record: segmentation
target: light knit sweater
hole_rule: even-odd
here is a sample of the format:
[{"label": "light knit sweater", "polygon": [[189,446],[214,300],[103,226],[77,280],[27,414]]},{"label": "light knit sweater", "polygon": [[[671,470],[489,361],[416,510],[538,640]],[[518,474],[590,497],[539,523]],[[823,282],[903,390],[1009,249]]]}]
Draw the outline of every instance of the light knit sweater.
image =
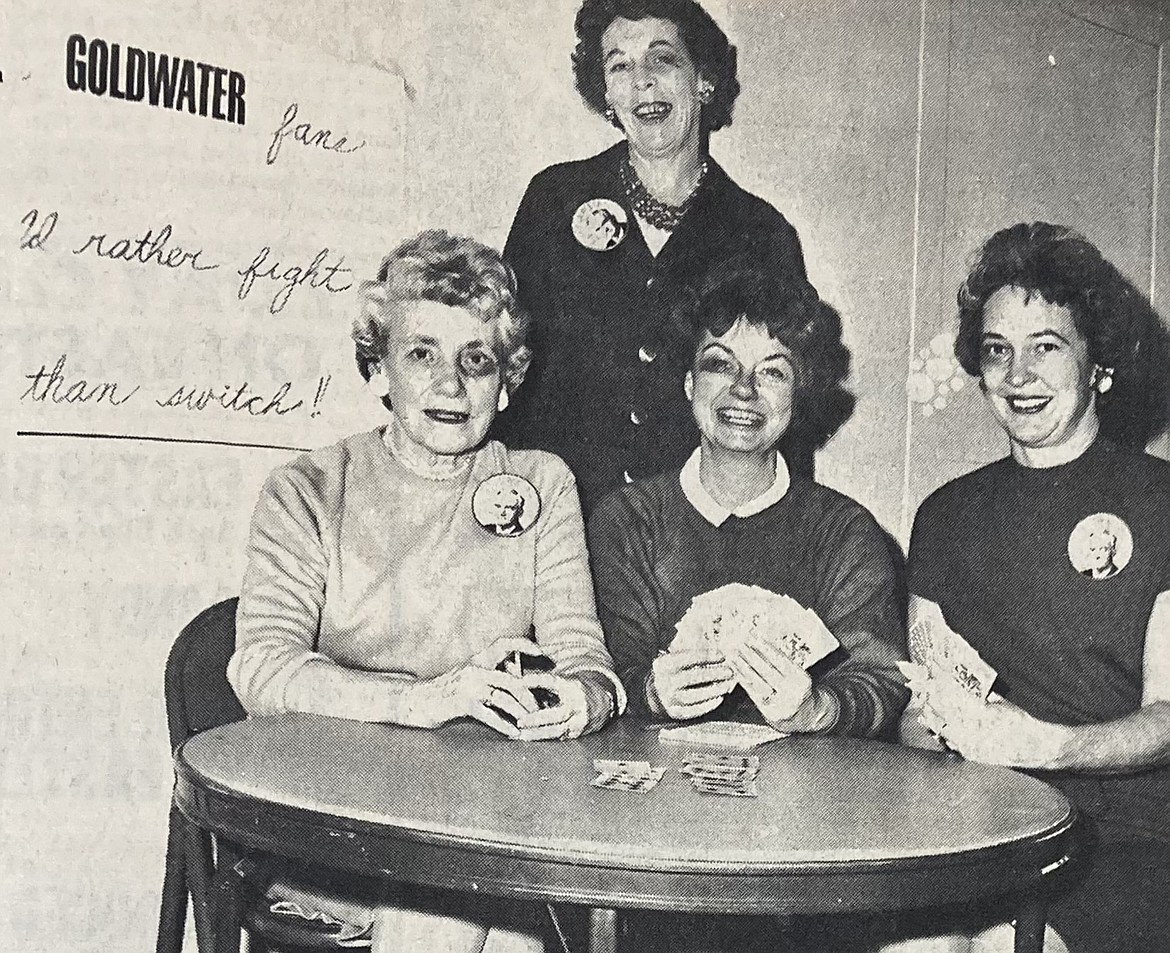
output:
[{"label": "light knit sweater", "polygon": [[[475,452],[471,467],[445,480],[429,479],[402,466],[377,432],[358,434],[276,469],[265,484],[252,520],[246,572],[237,614],[237,648],[228,665],[228,679],[250,714],[302,711],[373,721],[390,681],[429,679],[448,672],[502,637],[534,637],[565,677],[592,670],[612,680],[621,712],[626,700],[604,644],[596,612],[579,503],[573,477],[559,457],[540,451],[511,452],[494,440]],[[479,526],[472,513],[472,495],[484,478],[507,471],[525,478],[537,488],[542,503],[539,519],[522,535],[504,539]]]}]

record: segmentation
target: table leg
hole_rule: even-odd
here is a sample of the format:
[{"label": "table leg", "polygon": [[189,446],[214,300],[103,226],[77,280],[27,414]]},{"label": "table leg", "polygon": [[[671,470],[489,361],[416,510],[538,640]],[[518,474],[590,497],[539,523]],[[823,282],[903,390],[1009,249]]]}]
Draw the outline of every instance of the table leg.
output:
[{"label": "table leg", "polygon": [[594,908],[590,912],[589,945],[589,953],[617,953],[618,939],[618,915],[616,909]]},{"label": "table leg", "polygon": [[1046,924],[1046,903],[1039,898],[1034,897],[1026,900],[1018,910],[1015,923],[1014,953],[1043,953]]}]

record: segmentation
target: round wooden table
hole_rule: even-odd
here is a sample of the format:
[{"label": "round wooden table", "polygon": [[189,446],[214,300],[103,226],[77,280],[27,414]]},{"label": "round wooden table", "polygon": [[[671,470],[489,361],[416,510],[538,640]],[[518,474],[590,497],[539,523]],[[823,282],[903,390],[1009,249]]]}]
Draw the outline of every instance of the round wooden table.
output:
[{"label": "round wooden table", "polygon": [[[1061,793],[1025,775],[889,744],[837,738],[788,738],[757,749],[761,759],[757,798],[703,795],[678,770],[691,747],[659,742],[657,733],[628,722],[615,723],[599,734],[576,741],[517,743],[470,722],[427,731],[299,715],[249,719],[208,731],[186,742],[176,755],[177,804],[192,823],[245,847],[391,880],[493,895],[592,906],[592,950],[616,948],[616,908],[728,913],[819,914],[859,911],[881,912],[968,902],[999,894],[1025,898],[1015,904],[1017,953],[1041,953],[1045,911],[1037,884],[1070,859],[1075,813]],[[662,782],[648,792],[621,792],[591,787],[594,757],[644,760],[668,769]]]}]

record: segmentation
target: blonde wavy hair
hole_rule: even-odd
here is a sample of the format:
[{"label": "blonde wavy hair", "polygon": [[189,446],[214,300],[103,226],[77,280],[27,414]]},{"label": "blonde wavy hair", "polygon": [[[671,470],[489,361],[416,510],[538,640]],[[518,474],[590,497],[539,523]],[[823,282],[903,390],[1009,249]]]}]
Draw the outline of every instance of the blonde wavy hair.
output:
[{"label": "blonde wavy hair", "polygon": [[360,287],[361,308],[351,327],[358,369],[367,382],[371,375],[371,365],[386,358],[390,318],[398,305],[424,300],[467,309],[486,323],[494,323],[497,331],[494,349],[501,363],[503,382],[510,393],[522,383],[531,361],[531,351],[525,343],[530,320],[517,301],[517,283],[513,271],[495,250],[469,237],[453,235],[443,230],[426,230],[396,247],[382,262],[375,279],[363,282]]}]

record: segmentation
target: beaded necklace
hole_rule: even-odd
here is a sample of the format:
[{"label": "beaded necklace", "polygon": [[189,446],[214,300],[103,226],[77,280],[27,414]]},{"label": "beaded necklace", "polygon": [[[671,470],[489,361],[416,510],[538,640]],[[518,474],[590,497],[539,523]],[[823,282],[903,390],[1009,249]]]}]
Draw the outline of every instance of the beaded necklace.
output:
[{"label": "beaded necklace", "polygon": [[637,215],[655,228],[670,232],[675,230],[693,202],[707,174],[708,164],[705,159],[702,165],[696,183],[682,203],[676,206],[665,203],[655,197],[647,190],[626,155],[620,166],[620,174],[626,198]]}]

